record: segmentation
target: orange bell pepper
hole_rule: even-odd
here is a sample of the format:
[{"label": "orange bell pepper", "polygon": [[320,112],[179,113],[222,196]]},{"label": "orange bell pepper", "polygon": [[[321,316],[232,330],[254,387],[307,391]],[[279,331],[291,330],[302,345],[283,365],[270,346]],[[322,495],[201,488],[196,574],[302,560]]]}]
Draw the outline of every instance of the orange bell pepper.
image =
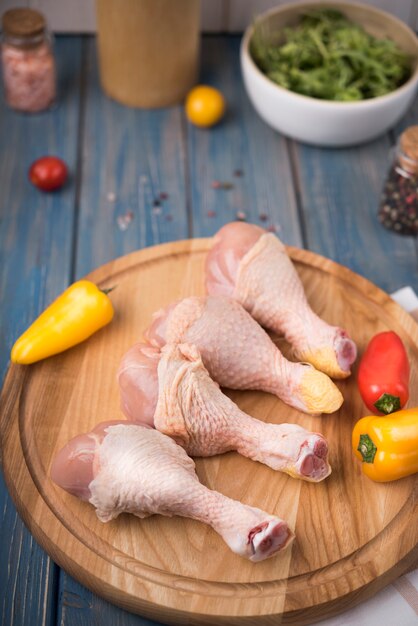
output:
[{"label": "orange bell pepper", "polygon": [[355,455],[362,463],[363,473],[374,481],[381,482],[393,481],[418,472],[418,407],[398,411],[386,416],[367,416],[359,420],[354,427],[352,434],[352,448]]}]

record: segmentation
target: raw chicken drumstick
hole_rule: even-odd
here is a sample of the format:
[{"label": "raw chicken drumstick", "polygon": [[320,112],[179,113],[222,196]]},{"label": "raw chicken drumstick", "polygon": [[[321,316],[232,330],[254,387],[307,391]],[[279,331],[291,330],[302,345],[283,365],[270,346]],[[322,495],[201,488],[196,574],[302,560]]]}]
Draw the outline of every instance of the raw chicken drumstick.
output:
[{"label": "raw chicken drumstick", "polygon": [[309,432],[300,426],[292,424],[267,424],[251,417],[242,411],[226,396],[209,376],[196,347],[188,344],[167,344],[162,350],[160,360],[158,349],[142,344],[135,344],[123,357],[118,375],[121,393],[122,408],[127,417],[133,421],[153,425],[161,432],[172,437],[189,455],[206,457],[234,450],[247,457],[295,477],[315,482],[321,481],[332,472],[327,460],[328,446],[322,435]]},{"label": "raw chicken drumstick", "polygon": [[308,364],[294,363],[286,360],[259,324],[233,298],[205,296],[187,298],[155,313],[153,322],[145,334],[147,340],[154,346],[161,347],[167,343],[188,343],[196,345],[202,357],[203,362],[211,377],[222,386],[234,389],[245,389],[262,390],[275,394],[286,403],[302,411],[313,414],[332,413],[340,407],[343,401],[341,393],[328,376],[316,370]]},{"label": "raw chicken drumstick", "polygon": [[196,475],[194,462],[187,456],[186,452],[171,439],[153,428],[125,422],[102,422],[89,433],[78,435],[59,451],[52,464],[51,475],[53,481],[68,492],[94,505],[99,519],[104,522],[110,521],[123,512],[131,513],[141,518],[156,514],[188,517],[209,524],[224,540],[232,551],[253,561],[260,561],[272,556],[290,544],[294,537],[286,522],[261,510],[228,498],[203,486]]},{"label": "raw chicken drumstick", "polygon": [[263,326],[285,336],[286,340],[292,345],[296,358],[301,361],[309,362],[319,370],[334,378],[344,378],[350,375],[350,367],[356,357],[356,346],[348,336],[345,330],[328,324],[315,314],[308,304],[301,281],[281,241],[274,235],[255,225],[234,222],[226,225],[215,235],[213,247],[209,253],[206,262],[206,286],[209,294],[233,297]]}]

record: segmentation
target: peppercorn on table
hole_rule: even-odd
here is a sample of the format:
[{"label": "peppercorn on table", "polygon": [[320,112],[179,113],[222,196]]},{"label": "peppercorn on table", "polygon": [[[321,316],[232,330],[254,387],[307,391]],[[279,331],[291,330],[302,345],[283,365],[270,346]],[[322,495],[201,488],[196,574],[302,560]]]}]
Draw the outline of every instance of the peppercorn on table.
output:
[{"label": "peppercorn on table", "polygon": [[[94,38],[61,36],[56,46],[59,87],[57,106],[51,111],[31,117],[15,113],[0,103],[0,280],[1,374],[5,376],[13,343],[47,305],[73,282],[109,260],[153,244],[214,234],[225,223],[235,219],[250,221],[277,233],[286,244],[312,250],[343,264],[390,293],[409,284],[418,294],[418,247],[415,238],[401,236],[383,228],[377,218],[381,191],[390,163],[390,151],[400,133],[417,119],[418,101],[394,130],[374,141],[351,149],[323,149],[301,145],[274,132],[260,120],[246,97],[239,73],[239,37],[204,37],[202,43],[201,82],[214,85],[226,96],[227,113],[221,124],[207,131],[188,124],[182,106],[152,111],[125,108],[108,99],[100,89]],[[90,592],[61,570],[37,544],[18,516],[3,481],[0,485],[0,620],[4,625],[105,624],[153,624],[150,620],[123,611]],[[389,616],[404,626],[415,624],[418,611],[417,571],[401,577],[376,597],[343,614],[322,623],[328,625],[392,623]],[[63,158],[69,167],[70,179],[60,191],[47,194],[30,185],[27,174],[33,160],[49,154]]]}]

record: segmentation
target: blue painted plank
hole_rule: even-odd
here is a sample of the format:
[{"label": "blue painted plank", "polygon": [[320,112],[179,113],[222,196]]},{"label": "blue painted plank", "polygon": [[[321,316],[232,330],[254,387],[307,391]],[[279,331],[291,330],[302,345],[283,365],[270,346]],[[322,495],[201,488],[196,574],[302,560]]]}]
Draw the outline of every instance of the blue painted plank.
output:
[{"label": "blue painted plank", "polygon": [[100,598],[66,575],[62,575],[59,597],[60,603],[60,610],[57,623],[61,626],[161,626],[161,624],[147,619],[141,616],[132,614],[111,604],[104,599]]},{"label": "blue painted plank", "polygon": [[[75,276],[79,277],[111,259],[143,247],[190,236],[187,209],[184,126],[181,106],[152,111],[128,109],[108,99],[100,88],[94,40],[89,40],[87,48],[87,73],[83,108],[84,126],[82,149],[82,172],[75,266]],[[110,625],[115,626],[148,626],[155,623],[113,606],[87,589],[61,570],[59,590],[57,621],[62,626]],[[126,230],[120,230],[117,219],[132,210],[133,218]],[[160,193],[167,194],[167,198],[159,200],[160,206],[152,207]]]},{"label": "blue painted plank", "polygon": [[[0,179],[1,183],[0,206],[0,330],[0,377],[4,376],[12,343],[30,323],[70,282],[75,188],[73,180],[62,191],[47,195],[32,187],[27,178],[28,167],[33,160],[46,154],[57,154],[67,162],[71,171],[75,171],[77,149],[78,103],[80,68],[80,39],[75,37],[59,38],[57,44],[58,74],[60,78],[60,96],[57,108],[51,112],[30,116],[15,113],[7,109],[0,93]],[[55,621],[55,587],[57,576],[57,568],[35,542],[17,515],[1,477],[0,484],[0,623],[9,626],[53,625]]]},{"label": "blue painted plank", "polygon": [[[416,246],[413,238],[402,238],[385,230],[377,221],[377,210],[380,192],[389,162],[390,139],[388,133],[378,140],[359,147],[338,150],[311,147],[287,140],[260,120],[247,98],[242,83],[239,65],[239,38],[215,38],[207,38],[203,49],[201,81],[219,87],[227,99],[229,113],[220,125],[208,131],[188,126],[188,146],[194,235],[199,236],[211,235],[226,222],[236,218],[237,212],[244,212],[248,220],[265,226],[270,223],[278,225],[278,234],[287,243],[306,247],[325,255],[364,275],[384,289],[391,291],[405,284],[418,285]],[[232,190],[212,189],[213,181],[227,181],[235,185]],[[269,214],[267,223],[259,222],[260,213]],[[233,175],[238,168],[244,171],[241,179]],[[300,225],[297,204],[302,218]]]},{"label": "blue painted plank", "polygon": [[415,241],[412,237],[402,237],[383,228],[377,220],[377,214],[380,194],[389,163],[389,152],[391,147],[390,136],[386,135],[375,141],[358,147],[346,149],[325,149],[295,144],[295,157],[300,189],[301,208],[306,236],[306,246],[347,266],[389,292],[408,284],[418,291],[418,265]]},{"label": "blue painted plank", "polygon": [[[240,212],[244,213],[246,220],[265,227],[275,226],[280,236],[287,244],[301,245],[302,241],[297,211],[291,167],[288,151],[288,140],[271,130],[258,116],[247,97],[242,81],[239,60],[240,37],[211,37],[203,40],[201,83],[212,85],[220,89],[227,101],[227,114],[219,125],[210,129],[199,129],[188,123],[188,149],[193,219],[193,231],[195,236],[209,236],[226,223],[237,218]],[[233,189],[213,189],[213,181],[227,182],[234,185]],[[238,170],[242,170],[243,176],[233,175]],[[265,217],[265,221],[259,219],[261,214]]]},{"label": "blue painted plank", "polygon": [[0,572],[0,624],[9,626],[31,626],[35,625],[50,626],[55,625],[56,587],[58,576],[58,568],[38,545],[26,528],[18,515],[12,502],[7,493],[2,474],[0,473],[0,558],[1,565]]},{"label": "blue painted plank", "polygon": [[[90,40],[87,53],[86,105],[82,151],[82,179],[76,265],[76,277],[81,276],[107,261],[134,250],[162,242],[185,238],[189,235],[186,205],[185,180],[185,147],[182,130],[182,108],[178,106],[154,111],[132,109],[121,105],[106,97],[100,88],[94,40]],[[120,230],[117,219],[126,216],[130,211],[133,218],[126,230]],[[159,194],[167,194],[167,198],[161,199]],[[159,206],[154,207],[155,200],[159,202]]]},{"label": "blue painted plank", "polygon": [[[140,247],[178,238],[209,235],[241,210],[246,212],[249,220],[256,221],[260,212],[267,212],[270,222],[281,226],[281,235],[287,243],[306,245],[353,267],[365,260],[369,278],[382,276],[369,260],[387,258],[380,238],[373,234],[373,197],[378,191],[389,140],[385,138],[358,150],[329,151],[309,148],[288,142],[261,122],[251,107],[240,83],[238,61],[238,39],[209,38],[204,41],[202,60],[202,81],[217,84],[227,96],[230,113],[222,125],[210,131],[201,131],[186,125],[181,107],[151,112],[126,109],[104,97],[98,85],[97,68],[93,45],[88,43],[82,158],[82,175],[77,226],[77,253],[74,260],[75,278],[104,262]],[[44,243],[31,242],[29,226],[20,248],[30,258],[50,254],[57,269],[51,277],[46,266],[25,277],[21,295],[14,287],[10,268],[5,280],[2,269],[0,288],[6,302],[16,297],[15,311],[22,311],[35,301],[30,319],[57,293],[69,282],[66,241],[73,226],[73,207],[70,201],[66,222],[62,214],[65,198],[64,194],[45,220],[49,233],[42,239],[43,214],[31,197],[37,217],[31,228]],[[18,566],[19,554],[27,555],[34,543],[26,532],[27,544],[15,530],[13,546],[0,543],[0,563],[12,562],[12,581],[5,588],[0,568],[0,597],[10,594],[0,619],[7,623],[51,623],[36,619],[42,606],[47,617],[53,612],[53,587],[45,583],[51,567],[44,554],[44,563],[34,560],[30,566],[39,579],[13,585],[13,571],[29,569],[27,559]],[[145,626],[154,623],[109,605],[62,572],[59,583],[57,622],[63,625],[109,624]],[[7,226],[7,236],[0,240],[0,253],[10,258],[16,241],[15,230],[25,233],[25,219],[15,217]],[[306,237],[303,241],[297,218],[297,205],[293,189],[292,158],[297,170]],[[6,354],[12,339],[30,320],[7,320]],[[135,214],[126,231],[119,230],[116,219],[130,210]],[[213,190],[209,184],[216,179],[234,182],[234,190]],[[153,200],[161,191],[170,195],[161,204],[161,214],[152,210]],[[3,508],[0,530],[10,525],[10,504],[7,500]],[[383,261],[389,280],[399,279],[399,267]],[[409,247],[403,256],[399,245],[397,249],[403,271],[410,267]],[[0,178],[11,177],[6,159],[0,159]],[[189,179],[193,222],[186,211]],[[345,211],[356,199],[360,204],[351,215]],[[48,238],[57,243],[56,252],[47,249]],[[17,599],[27,597],[27,608],[22,609]],[[244,177],[232,177],[235,169],[243,169]],[[72,141],[71,130],[67,128],[68,138],[62,145]],[[214,210],[217,216],[209,218],[206,212]],[[348,235],[341,239],[341,229],[347,229]],[[45,584],[49,592],[40,600]],[[78,94],[76,86],[67,95]],[[367,248],[366,234],[373,242]],[[0,121],[0,146],[3,125]],[[359,255],[354,243],[362,248]],[[187,145],[183,132],[187,128]],[[67,159],[75,168],[75,160]],[[57,228],[64,234],[60,239]]]}]

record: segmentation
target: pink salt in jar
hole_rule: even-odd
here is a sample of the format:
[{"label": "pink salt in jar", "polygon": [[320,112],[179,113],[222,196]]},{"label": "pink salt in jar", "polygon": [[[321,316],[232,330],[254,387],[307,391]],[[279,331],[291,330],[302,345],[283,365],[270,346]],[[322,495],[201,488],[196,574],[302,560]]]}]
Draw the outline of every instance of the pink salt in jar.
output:
[{"label": "pink salt in jar", "polygon": [[43,15],[37,11],[25,8],[8,10],[2,17],[2,31],[1,54],[6,103],[12,108],[18,111],[34,113],[48,109],[55,102],[56,94],[56,69],[52,43],[52,37],[48,30]]}]

